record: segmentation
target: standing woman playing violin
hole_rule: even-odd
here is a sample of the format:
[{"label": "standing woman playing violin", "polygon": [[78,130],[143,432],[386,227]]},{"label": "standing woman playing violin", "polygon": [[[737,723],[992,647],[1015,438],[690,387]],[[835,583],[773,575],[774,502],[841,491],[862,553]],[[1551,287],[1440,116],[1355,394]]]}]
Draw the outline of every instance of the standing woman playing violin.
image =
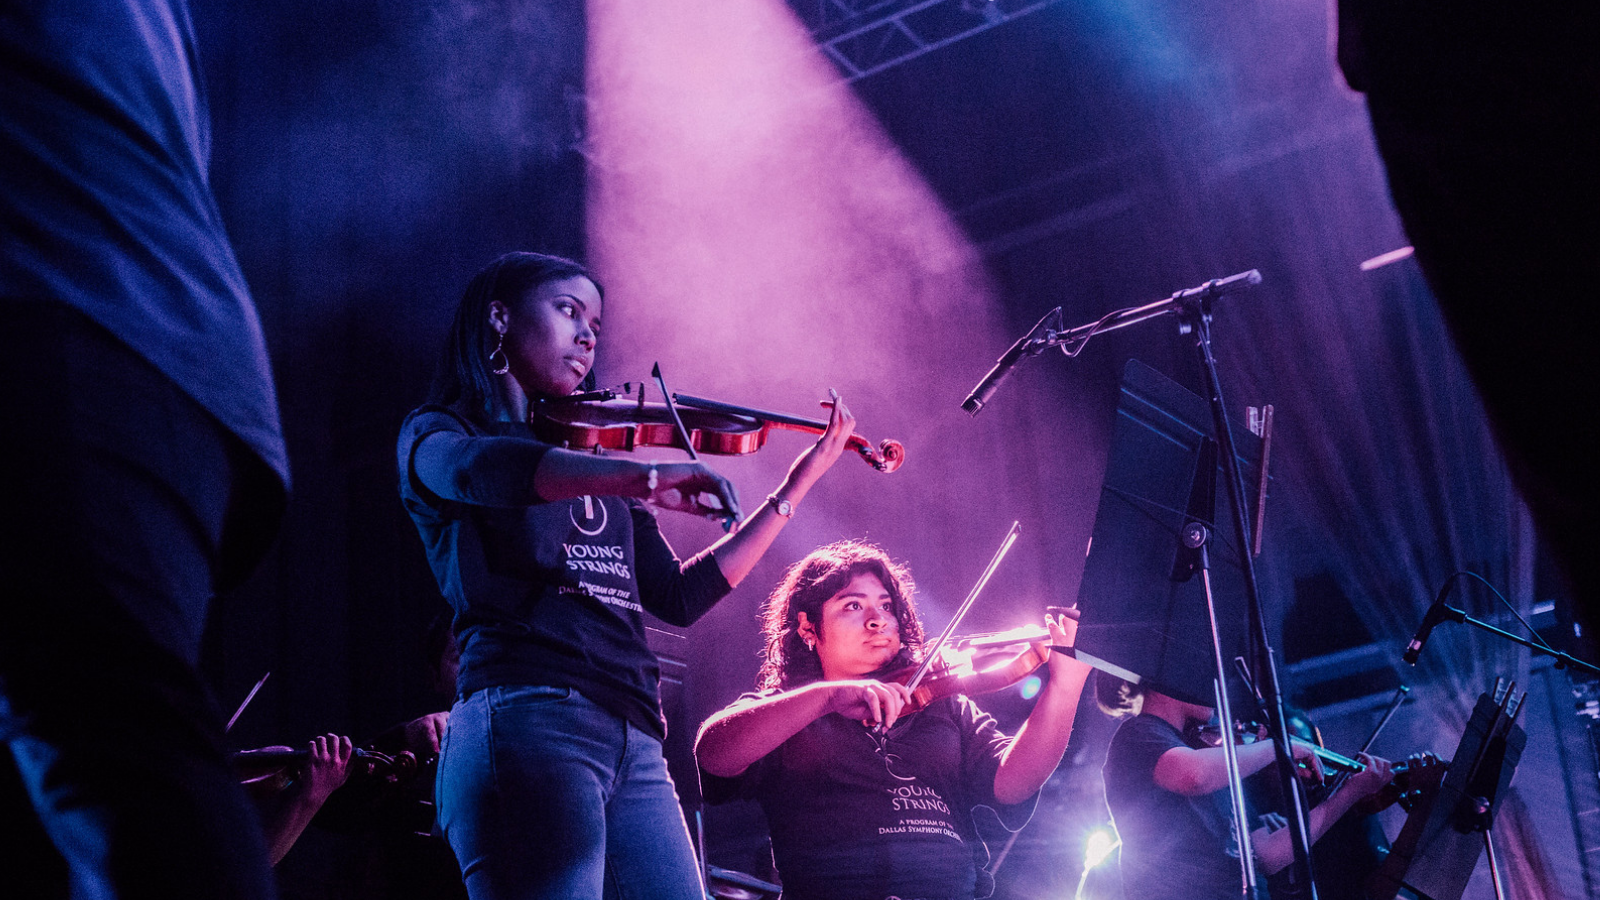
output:
[{"label": "standing woman playing violin", "polygon": [[402,499],[418,528],[440,587],[452,605],[460,655],[457,695],[441,751],[437,790],[440,820],[473,898],[700,898],[703,892],[682,815],[662,757],[657,661],[646,646],[642,611],[676,625],[690,625],[749,573],[811,486],[838,459],[854,420],[837,400],[822,438],[800,455],[777,490],[731,533],[689,561],[678,561],[643,501],[679,512],[739,516],[733,485],[698,462],[653,463],[565,450],[535,440],[527,423],[533,403],[574,393],[591,371],[605,303],[599,285],[579,263],[556,257],[514,252],[496,260],[471,280],[455,317],[429,403],[407,416],[397,445]]},{"label": "standing woman playing violin", "polygon": [[[973,806],[990,805],[1013,830],[1026,824],[1036,793],[1056,768],[1066,748],[1088,667],[1065,655],[1050,654],[1050,679],[1017,737],[1009,738],[965,695],[944,696],[912,715],[906,686],[879,679],[918,661],[923,639],[908,571],[870,543],[842,542],[821,548],[791,567],[765,607],[766,650],[758,694],[748,695],[712,717],[703,727],[695,747],[710,798],[754,797],[760,801],[770,824],[774,856],[786,900],[883,900],[888,897],[970,899],[988,894],[994,885],[979,873],[987,857],[969,815]],[[1071,646],[1077,622],[1047,619],[1054,645]]]}]

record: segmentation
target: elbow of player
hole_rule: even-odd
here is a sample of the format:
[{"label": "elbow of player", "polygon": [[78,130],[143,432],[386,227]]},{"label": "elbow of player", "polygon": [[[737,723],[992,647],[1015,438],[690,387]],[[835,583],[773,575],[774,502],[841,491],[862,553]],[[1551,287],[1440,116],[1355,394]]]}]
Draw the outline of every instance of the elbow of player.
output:
[{"label": "elbow of player", "polygon": [[716,753],[708,753],[697,751],[696,757],[699,768],[706,773],[719,778],[733,778],[742,774],[748,766],[738,766]]},{"label": "elbow of player", "polygon": [[741,774],[747,766],[738,766],[736,761],[732,759],[731,748],[719,727],[720,721],[713,720],[704,725],[695,741],[694,754],[698,767],[703,771],[716,777],[731,778]]},{"label": "elbow of player", "polygon": [[1170,792],[1184,796],[1198,796],[1211,793],[1217,788],[1205,771],[1195,768],[1179,768],[1169,772],[1158,772],[1155,780],[1158,786]]}]

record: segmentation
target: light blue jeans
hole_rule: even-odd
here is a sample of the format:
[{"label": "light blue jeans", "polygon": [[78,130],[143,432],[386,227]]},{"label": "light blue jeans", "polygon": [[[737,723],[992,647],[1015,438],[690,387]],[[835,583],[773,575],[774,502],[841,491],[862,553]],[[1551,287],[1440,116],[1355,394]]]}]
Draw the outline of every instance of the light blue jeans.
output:
[{"label": "light blue jeans", "polygon": [[544,686],[504,686],[478,691],[454,705],[441,751],[436,791],[440,822],[460,864],[471,900],[530,900],[536,898],[631,900],[702,900],[704,893],[682,812],[658,740],[569,689]]}]

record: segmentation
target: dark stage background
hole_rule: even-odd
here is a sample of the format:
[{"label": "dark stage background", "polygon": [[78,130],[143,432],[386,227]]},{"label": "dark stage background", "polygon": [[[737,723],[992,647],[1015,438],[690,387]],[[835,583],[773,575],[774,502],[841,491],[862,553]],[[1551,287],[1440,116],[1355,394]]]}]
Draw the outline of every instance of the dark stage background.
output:
[{"label": "dark stage background", "polygon": [[[1264,285],[1220,304],[1215,337],[1231,414],[1268,402],[1278,411],[1261,581],[1290,699],[1316,712],[1336,749],[1353,750],[1401,680],[1415,690],[1376,751],[1452,750],[1477,693],[1503,674],[1530,689],[1529,745],[1499,832],[1517,896],[1595,896],[1595,762],[1565,674],[1467,630],[1445,625],[1413,670],[1398,655],[1446,576],[1465,567],[1483,575],[1552,638],[1571,633],[1569,615],[1429,293],[1410,259],[1363,272],[1361,262],[1404,246],[1361,101],[1338,80],[1323,0],[1123,3],[1099,0],[999,5],[926,4],[961,39],[849,80],[808,46],[839,32],[811,3],[592,2],[267,3],[201,3],[196,11],[214,123],[213,184],[260,309],[272,353],[295,479],[291,508],[276,549],[246,587],[218,599],[205,664],[222,706],[232,709],[265,670],[274,674],[232,735],[239,747],[298,742],[328,730],[362,738],[437,706],[422,663],[421,634],[443,607],[397,497],[393,442],[402,416],[419,401],[459,293],[474,270],[507,249],[535,249],[589,258],[609,288],[601,383],[638,379],[659,358],[675,389],[803,413],[836,386],[870,438],[904,440],[909,461],[891,477],[842,459],[747,582],[677,643],[687,664],[674,738],[754,684],[757,608],[786,565],[823,541],[866,536],[913,566],[929,625],[941,628],[1014,518],[1025,535],[972,618],[973,628],[1015,626],[1077,595],[1124,362],[1135,357],[1196,390],[1191,348],[1166,319],[1098,338],[1075,361],[1053,354],[1027,362],[976,420],[956,407],[1007,344],[1058,304],[1069,326],[1243,269],[1260,269]],[[1097,774],[1112,724],[1086,704],[1072,750],[1001,869],[999,897],[1067,896],[1079,882],[1086,832],[1105,821]],[[311,831],[281,868],[289,897],[359,897],[350,839]],[[713,863],[762,874],[755,813],[733,807],[708,814]],[[719,463],[750,501],[769,491],[804,439],[780,435],[762,455]],[[718,533],[700,522],[663,521],[681,554],[696,552]],[[1477,617],[1510,621],[1486,590],[1469,585],[1453,599]],[[984,704],[1015,725],[1027,705],[1008,695]],[[1488,896],[1482,865],[1468,896]]]}]

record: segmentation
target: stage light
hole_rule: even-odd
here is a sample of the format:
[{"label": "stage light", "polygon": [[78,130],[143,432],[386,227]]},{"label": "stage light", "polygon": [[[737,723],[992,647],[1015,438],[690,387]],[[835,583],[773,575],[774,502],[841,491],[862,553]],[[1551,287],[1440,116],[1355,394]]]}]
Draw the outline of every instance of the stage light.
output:
[{"label": "stage light", "polygon": [[1090,872],[1105,862],[1120,845],[1120,841],[1111,827],[1100,827],[1091,831],[1086,838],[1084,865],[1074,896],[1075,900],[1084,900],[1084,892]]},{"label": "stage light", "polygon": [[1084,865],[1086,871],[1094,868],[1105,862],[1120,845],[1120,841],[1111,827],[1100,827],[1090,832],[1086,841],[1086,845]]},{"label": "stage light", "polygon": [[1042,686],[1042,679],[1036,675],[1029,675],[1023,679],[1019,686],[1020,695],[1025,700],[1034,698],[1039,692]]}]

